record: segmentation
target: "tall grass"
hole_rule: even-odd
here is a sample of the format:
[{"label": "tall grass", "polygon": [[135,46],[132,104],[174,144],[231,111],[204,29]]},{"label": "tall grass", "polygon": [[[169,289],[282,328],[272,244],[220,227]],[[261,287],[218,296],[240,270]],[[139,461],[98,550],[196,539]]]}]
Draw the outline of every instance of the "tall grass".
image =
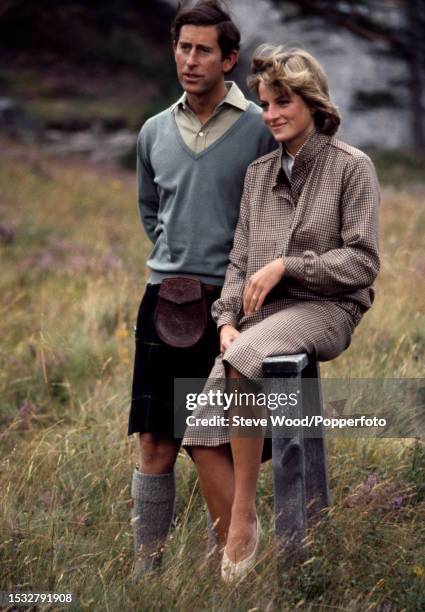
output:
[{"label": "tall grass", "polygon": [[[214,558],[206,559],[205,511],[191,463],[182,452],[178,461],[178,503],[175,523],[167,547],[162,575],[133,586],[129,578],[132,559],[129,482],[134,460],[135,441],[126,439],[126,431],[133,350],[133,325],[146,276],[143,265],[149,248],[138,222],[132,174],[46,158],[13,148],[0,167],[0,223],[9,230],[2,233],[0,291],[0,506],[0,589],[72,591],[76,597],[73,610],[382,610],[420,610],[425,608],[425,501],[424,478],[425,454],[423,442],[411,440],[331,439],[328,446],[333,505],[327,516],[309,533],[308,558],[302,566],[287,570],[277,588],[270,465],[263,467],[259,485],[259,508],[267,532],[256,571],[246,584],[226,589],[220,582]],[[423,186],[410,189],[384,188],[382,208],[382,272],[378,281],[376,303],[357,330],[351,348],[334,362],[323,365],[322,374],[329,377],[422,377],[425,354],[425,323],[423,277],[425,271]]]}]

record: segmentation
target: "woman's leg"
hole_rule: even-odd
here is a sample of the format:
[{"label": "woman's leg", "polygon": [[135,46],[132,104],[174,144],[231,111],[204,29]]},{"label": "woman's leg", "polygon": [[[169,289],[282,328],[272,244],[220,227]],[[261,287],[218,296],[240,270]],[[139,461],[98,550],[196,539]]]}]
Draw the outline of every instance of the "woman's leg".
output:
[{"label": "woman's leg", "polygon": [[225,547],[230,521],[231,511],[234,495],[234,473],[230,447],[227,443],[216,447],[192,447],[191,451],[197,469],[202,493],[206,501],[218,538],[220,547]]},{"label": "woman's leg", "polygon": [[[264,441],[262,437],[244,437],[230,437],[230,444],[223,444],[215,447],[195,446],[191,448],[192,456],[196,465],[202,492],[205,499],[212,519],[216,526],[216,531],[221,548],[225,546],[229,559],[236,562],[242,558],[249,555],[255,544],[256,528],[256,512],[255,505],[256,489]],[[239,380],[244,377],[234,368],[227,367],[227,379]],[[229,381],[228,390],[240,389],[240,384],[235,385]],[[230,524],[232,525],[230,534],[228,533]]]},{"label": "woman's leg", "polygon": [[291,354],[304,352],[314,356],[320,361],[327,361],[335,358],[349,346],[352,334],[356,323],[356,319],[336,303],[326,301],[320,302],[306,301],[291,304],[279,311],[272,313],[259,322],[245,329],[241,329],[241,334],[232,342],[224,355],[224,361],[240,372],[249,379],[262,378],[262,362],[267,356],[277,354]]},{"label": "woman's leg", "polygon": [[[231,445],[235,484],[234,495],[231,514],[231,518],[226,545],[226,556],[233,562],[237,562],[250,555],[255,546],[256,536],[256,494],[258,477],[261,464],[261,460],[264,437],[241,437],[231,436]],[[240,379],[244,377],[235,368],[229,367],[227,376],[231,379]]]}]

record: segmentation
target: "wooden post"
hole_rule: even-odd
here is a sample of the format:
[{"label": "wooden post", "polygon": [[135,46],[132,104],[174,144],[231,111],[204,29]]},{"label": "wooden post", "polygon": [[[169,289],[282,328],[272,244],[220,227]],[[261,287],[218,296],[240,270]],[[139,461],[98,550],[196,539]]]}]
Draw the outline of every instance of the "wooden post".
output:
[{"label": "wooden post", "polygon": [[[283,557],[288,561],[301,554],[301,546],[307,525],[319,511],[330,504],[326,455],[322,429],[314,428],[314,437],[306,437],[303,426],[290,428],[290,437],[283,437],[286,432],[276,425],[273,429],[272,458],[275,500],[275,528]],[[289,410],[284,408],[281,413],[293,419],[301,419],[306,416],[322,415],[322,402],[319,366],[317,362],[310,360],[307,354],[271,356],[263,361],[263,373],[266,378],[272,378],[272,387],[274,392],[286,393],[297,392],[298,402]]]}]

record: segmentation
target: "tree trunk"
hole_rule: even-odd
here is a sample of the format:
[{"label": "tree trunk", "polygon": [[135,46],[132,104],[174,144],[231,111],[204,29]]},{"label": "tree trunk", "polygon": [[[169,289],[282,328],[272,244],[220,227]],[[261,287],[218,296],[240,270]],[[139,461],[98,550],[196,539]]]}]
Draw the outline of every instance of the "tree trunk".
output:
[{"label": "tree trunk", "polygon": [[410,61],[408,62],[410,75],[409,82],[410,87],[409,90],[411,102],[411,119],[413,142],[415,150],[425,153],[425,127],[423,103],[424,85],[424,59],[421,22],[420,0],[410,0],[406,2],[406,8],[408,23],[408,29],[411,34],[411,43],[410,47],[411,53]]}]

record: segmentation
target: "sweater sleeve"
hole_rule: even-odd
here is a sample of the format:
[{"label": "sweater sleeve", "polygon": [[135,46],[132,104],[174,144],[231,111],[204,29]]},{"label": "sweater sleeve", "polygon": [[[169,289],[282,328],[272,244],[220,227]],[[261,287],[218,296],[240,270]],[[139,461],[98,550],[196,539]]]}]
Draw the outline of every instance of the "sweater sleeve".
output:
[{"label": "sweater sleeve", "polygon": [[379,186],[373,164],[367,156],[351,158],[345,170],[344,185],[341,200],[341,247],[330,250],[320,255],[312,250],[307,250],[300,256],[292,256],[284,257],[285,269],[285,276],[296,279],[309,289],[319,294],[327,296],[342,294],[371,286],[380,268],[378,249],[378,222]]},{"label": "sweater sleeve", "polygon": [[154,172],[149,161],[149,157],[147,152],[146,131],[146,126],[144,126],[139,135],[137,143],[137,180],[138,202],[139,210],[141,219],[146,232],[151,241],[155,243],[156,239],[156,235],[155,231],[158,219],[159,198],[154,179]]},{"label": "sweater sleeve", "polygon": [[238,222],[236,227],[232,249],[229,256],[229,264],[226,272],[224,284],[220,298],[212,305],[212,316],[216,322],[218,327],[227,324],[237,327],[240,316],[243,306],[243,293],[245,284],[248,258],[249,216],[249,182],[250,168],[248,168],[245,178]]}]

